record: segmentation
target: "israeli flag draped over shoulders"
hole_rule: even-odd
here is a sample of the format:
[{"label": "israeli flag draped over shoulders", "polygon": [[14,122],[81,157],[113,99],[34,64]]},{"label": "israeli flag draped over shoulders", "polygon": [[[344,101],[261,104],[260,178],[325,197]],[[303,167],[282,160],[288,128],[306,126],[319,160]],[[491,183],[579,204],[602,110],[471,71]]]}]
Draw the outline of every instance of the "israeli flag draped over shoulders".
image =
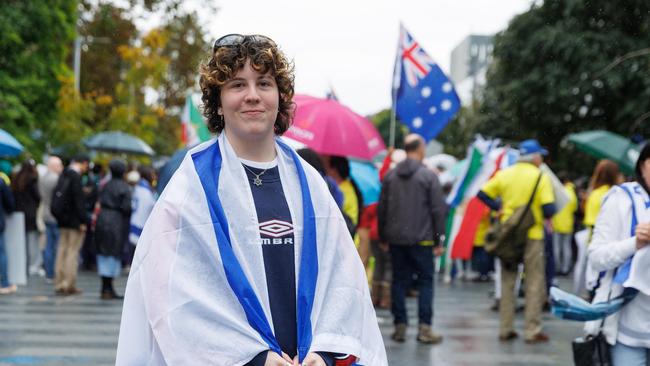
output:
[{"label": "israeli flag draped over shoulders", "polygon": [[452,83],[435,62],[428,55],[404,27],[400,24],[400,33],[398,50],[394,72],[393,87],[393,95],[396,114],[402,123],[408,126],[411,132],[419,134],[428,141],[436,137],[454,116],[460,107],[460,101]]},{"label": "israeli flag draped over shoulders", "polygon": [[[219,137],[190,150],[158,200],[140,236],[126,288],[116,359],[116,365],[192,365],[243,366],[263,350],[281,351],[275,337],[267,285],[266,270],[260,241],[259,226],[253,198],[244,168],[223,132]],[[338,207],[332,198],[322,177],[290,148],[277,140],[278,169],[294,226],[298,352],[301,360],[308,353],[322,351],[353,355],[358,365],[387,366],[386,354],[363,267]]]}]

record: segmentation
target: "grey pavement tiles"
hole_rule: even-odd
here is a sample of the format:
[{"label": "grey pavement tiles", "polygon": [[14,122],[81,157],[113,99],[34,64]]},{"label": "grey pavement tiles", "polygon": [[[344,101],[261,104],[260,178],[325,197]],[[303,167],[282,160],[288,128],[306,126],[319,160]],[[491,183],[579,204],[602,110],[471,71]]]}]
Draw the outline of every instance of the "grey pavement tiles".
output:
[{"label": "grey pavement tiles", "polygon": [[[390,365],[432,365],[467,366],[471,365],[500,366],[513,366],[572,365],[571,340],[581,334],[581,323],[557,320],[545,312],[544,317],[545,330],[552,338],[547,344],[526,345],[521,338],[509,343],[498,342],[498,314],[489,310],[493,300],[487,295],[492,288],[492,283],[468,283],[459,282],[449,285],[436,282],[434,303],[434,330],[445,337],[440,345],[422,345],[415,341],[417,329],[417,312],[416,299],[408,298],[407,303],[410,324],[406,343],[398,344],[389,339],[393,328],[390,312],[386,310],[377,310],[378,320],[384,338]],[[55,296],[51,285],[45,284],[41,278],[32,277],[28,286],[21,286],[16,294],[0,297],[0,365],[36,365],[40,366],[63,365],[114,365],[122,302],[118,300],[100,300],[99,295],[100,280],[94,272],[80,272],[78,286],[83,290],[83,294],[67,297]],[[516,323],[519,334],[523,333],[523,315],[518,313]],[[126,277],[116,280],[116,287],[119,293],[123,293]]]}]

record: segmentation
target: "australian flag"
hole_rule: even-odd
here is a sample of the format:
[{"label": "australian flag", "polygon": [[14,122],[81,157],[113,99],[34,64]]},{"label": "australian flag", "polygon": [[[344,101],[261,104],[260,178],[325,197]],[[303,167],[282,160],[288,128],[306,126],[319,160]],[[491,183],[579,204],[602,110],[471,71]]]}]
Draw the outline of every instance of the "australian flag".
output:
[{"label": "australian flag", "polygon": [[419,134],[427,141],[436,137],[453,117],[460,107],[460,101],[451,82],[435,62],[426,53],[402,25],[401,25],[399,44],[394,74],[393,95],[396,108],[396,114],[400,121],[408,126],[411,132]]}]

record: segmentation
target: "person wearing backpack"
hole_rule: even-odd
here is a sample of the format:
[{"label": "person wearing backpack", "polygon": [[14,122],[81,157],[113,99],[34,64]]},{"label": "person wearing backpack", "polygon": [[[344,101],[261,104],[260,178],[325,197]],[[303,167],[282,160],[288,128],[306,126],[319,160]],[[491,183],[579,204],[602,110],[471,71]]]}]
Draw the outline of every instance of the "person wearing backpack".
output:
[{"label": "person wearing backpack", "polygon": [[[520,143],[519,148],[520,156],[518,162],[511,167],[498,171],[482,188],[477,195],[490,209],[501,212],[500,221],[503,225],[519,208],[528,205],[533,214],[534,222],[528,230],[523,252],[523,261],[526,275],[525,286],[525,343],[547,342],[549,338],[542,330],[542,309],[546,300],[544,227],[543,222],[544,218],[549,219],[555,214],[554,195],[550,178],[542,173],[539,167],[543,161],[543,156],[547,155],[547,150],[541,147],[537,140],[529,139]],[[499,341],[511,341],[519,336],[513,329],[516,297],[514,292],[518,263],[505,263],[502,258],[500,313],[500,326]],[[496,199],[501,198],[501,205]]]},{"label": "person wearing backpack", "polygon": [[84,194],[82,190],[82,175],[88,171],[89,159],[86,155],[80,155],[75,157],[61,175],[53,193],[51,205],[51,211],[57,221],[60,231],[60,241],[57,249],[55,269],[55,292],[59,295],[73,295],[82,292],[76,286],[76,281],[79,251],[83,242],[86,231],[86,215]]}]

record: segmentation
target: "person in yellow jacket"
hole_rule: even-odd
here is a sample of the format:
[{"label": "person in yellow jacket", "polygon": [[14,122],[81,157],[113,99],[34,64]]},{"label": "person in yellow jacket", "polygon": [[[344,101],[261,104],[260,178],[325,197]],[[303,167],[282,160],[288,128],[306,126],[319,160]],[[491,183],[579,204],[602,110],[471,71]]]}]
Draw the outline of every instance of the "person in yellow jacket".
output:
[{"label": "person in yellow jacket", "polygon": [[571,271],[573,257],[572,244],[572,237],[574,230],[574,216],[578,207],[575,186],[565,173],[561,173],[557,176],[563,183],[569,202],[552,218],[553,234],[553,248],[556,272],[557,274],[566,275]]},{"label": "person in yellow jacket", "polygon": [[[548,151],[541,146],[537,140],[529,139],[519,143],[520,158],[518,162],[511,167],[501,170],[482,187],[477,196],[493,210],[502,213],[500,222],[505,222],[517,208],[526,205],[534,193],[530,208],[534,218],[534,224],[530,227],[524,250],[524,269],[526,273],[525,290],[525,308],[524,312],[525,332],[524,336],[526,343],[548,342],[549,338],[542,330],[542,308],[546,298],[544,243],[544,219],[550,219],[555,213],[555,200],[551,179],[541,171],[539,167]],[[514,330],[514,317],[516,301],[514,294],[515,285],[518,273],[516,263],[502,263],[501,278],[502,290],[500,304],[500,341],[511,341],[519,336]],[[500,198],[501,202],[496,201]]]}]

